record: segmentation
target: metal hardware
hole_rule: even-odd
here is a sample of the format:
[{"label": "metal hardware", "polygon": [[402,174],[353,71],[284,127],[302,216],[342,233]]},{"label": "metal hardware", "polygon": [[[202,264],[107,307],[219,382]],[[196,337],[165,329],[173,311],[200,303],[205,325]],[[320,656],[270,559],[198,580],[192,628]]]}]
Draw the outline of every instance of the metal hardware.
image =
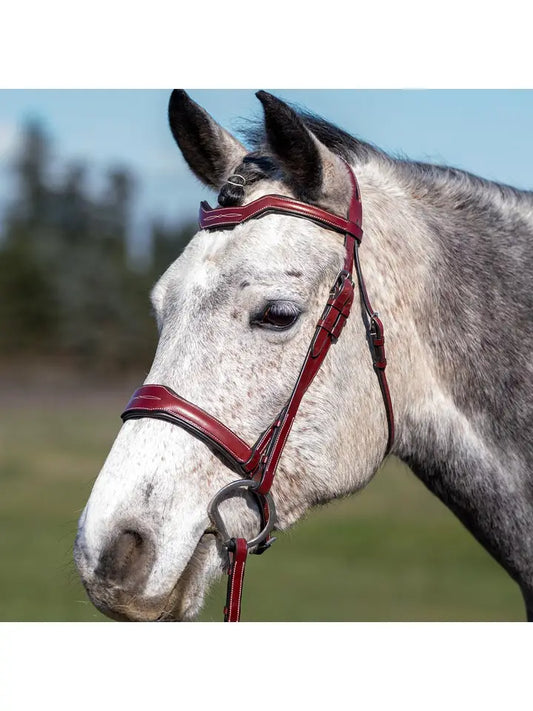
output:
[{"label": "metal hardware", "polygon": [[[226,183],[239,187],[244,187],[246,183],[246,178],[243,176],[239,174],[232,174],[226,181]],[[242,180],[242,184],[241,182],[235,182],[235,179],[239,179]]]},{"label": "metal hardware", "polygon": [[256,490],[261,483],[251,479],[242,479],[230,483],[219,490],[212,499],[208,506],[208,514],[209,518],[221,539],[224,546],[228,548],[232,537],[228,532],[224,521],[219,511],[219,504],[224,500],[231,497],[236,490],[243,489],[248,490],[256,497],[260,510],[263,511],[263,503],[262,499],[266,499],[268,506],[269,515],[260,532],[253,538],[246,542],[248,550],[260,545],[267,540],[274,526],[275,514],[275,508],[273,500],[269,492],[265,495],[259,494]]},{"label": "metal hardware", "polygon": [[342,269],[339,273],[330,291],[330,297],[335,297],[339,295],[344,285],[345,281],[349,280],[354,288],[354,284],[353,279],[351,273],[345,269]]}]

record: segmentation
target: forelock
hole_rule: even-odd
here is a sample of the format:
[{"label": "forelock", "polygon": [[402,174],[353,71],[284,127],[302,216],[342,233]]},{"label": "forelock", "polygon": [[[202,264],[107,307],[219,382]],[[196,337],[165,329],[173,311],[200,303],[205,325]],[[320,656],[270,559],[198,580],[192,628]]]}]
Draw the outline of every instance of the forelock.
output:
[{"label": "forelock", "polygon": [[241,163],[220,190],[218,198],[219,205],[223,207],[231,207],[242,205],[244,201],[246,188],[263,180],[278,180],[282,177],[279,165],[271,155],[257,151],[253,151],[245,156]]}]

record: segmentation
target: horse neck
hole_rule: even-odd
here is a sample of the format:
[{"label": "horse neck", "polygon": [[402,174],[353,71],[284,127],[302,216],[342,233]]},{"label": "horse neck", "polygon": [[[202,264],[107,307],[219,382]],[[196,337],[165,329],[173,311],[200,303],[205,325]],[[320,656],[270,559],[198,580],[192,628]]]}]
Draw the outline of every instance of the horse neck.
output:
[{"label": "horse neck", "polygon": [[529,357],[533,344],[531,317],[533,302],[529,275],[533,269],[533,257],[529,247],[533,233],[533,196],[459,173],[440,169],[426,175],[415,166],[411,177],[408,165],[391,163],[371,166],[359,171],[363,196],[365,237],[360,254],[371,295],[386,322],[389,348],[389,370],[397,405],[401,435],[403,414],[411,420],[428,419],[428,413],[437,413],[440,427],[446,422],[463,437],[468,422],[472,438],[495,441],[496,447],[507,455],[511,449],[526,460],[531,454],[531,411],[532,390]]},{"label": "horse neck", "polygon": [[413,421],[425,421],[437,410],[444,409],[446,397],[437,356],[429,345],[425,324],[437,315],[433,313],[432,294],[433,266],[439,260],[439,246],[428,229],[424,212],[419,207],[406,185],[401,182],[393,163],[370,163],[357,170],[362,194],[364,237],[360,250],[360,258],[370,296],[384,323],[388,364],[387,371],[392,393],[397,428],[395,452],[401,454],[410,436],[408,424]]},{"label": "horse neck", "polygon": [[[427,186],[419,180],[409,181],[392,166],[359,171],[363,199],[365,236],[361,250],[363,269],[368,276],[368,287],[385,322],[388,350],[388,371],[397,422],[397,438],[394,452],[409,465],[431,490],[445,502],[482,543],[522,585],[533,587],[533,543],[524,549],[533,521],[533,501],[528,463],[531,459],[533,389],[525,357],[533,347],[530,319],[532,297],[523,274],[531,273],[532,259],[526,247],[533,233],[531,198],[509,192],[507,203],[501,190],[495,191],[493,203],[464,180],[462,186],[439,186],[438,180]],[[516,543],[510,554],[510,538]]]}]

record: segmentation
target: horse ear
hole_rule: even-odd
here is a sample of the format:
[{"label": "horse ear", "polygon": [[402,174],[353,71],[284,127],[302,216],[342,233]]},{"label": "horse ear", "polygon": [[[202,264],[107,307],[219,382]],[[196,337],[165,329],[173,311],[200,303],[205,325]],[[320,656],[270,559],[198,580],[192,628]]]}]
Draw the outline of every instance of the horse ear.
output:
[{"label": "horse ear", "polygon": [[168,113],[170,126],[173,136],[190,168],[201,181],[210,187],[218,190],[241,162],[247,152],[240,142],[213,120],[209,114],[189,97],[184,90],[174,90],[170,97]]},{"label": "horse ear", "polygon": [[267,141],[272,151],[280,161],[286,175],[286,180],[299,199],[307,201],[318,202],[324,206],[337,211],[346,209],[351,195],[351,184],[346,168],[341,158],[331,151],[308,129],[303,120],[290,106],[267,92],[261,91],[256,94],[263,105],[265,116],[265,126]]},{"label": "horse ear", "polygon": [[269,147],[280,162],[284,171],[287,182],[299,199],[316,200],[321,192],[322,182],[322,163],[319,150],[316,141],[296,112],[285,103],[276,97],[264,91],[260,91],[255,94],[263,106],[264,112],[266,136]]}]

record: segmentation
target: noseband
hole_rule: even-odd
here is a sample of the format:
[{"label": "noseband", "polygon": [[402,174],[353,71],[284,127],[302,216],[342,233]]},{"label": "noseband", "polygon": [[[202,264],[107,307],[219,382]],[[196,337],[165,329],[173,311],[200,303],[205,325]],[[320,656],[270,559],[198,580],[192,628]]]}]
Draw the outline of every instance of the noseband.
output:
[{"label": "noseband", "polygon": [[[227,599],[224,614],[224,621],[239,621],[244,570],[248,551],[261,554],[276,540],[270,537],[275,521],[275,510],[270,491],[278,464],[303,396],[320,368],[331,345],[337,341],[349,315],[354,295],[353,271],[355,267],[371,355],[384,401],[388,427],[388,438],[385,455],[390,451],[394,438],[394,421],[392,404],[385,372],[386,365],[383,325],[370,303],[360,267],[358,248],[362,238],[362,207],[359,188],[353,170],[347,165],[352,187],[348,220],[311,205],[278,195],[267,195],[240,207],[211,209],[205,201],[200,204],[199,228],[208,230],[231,229],[238,224],[274,213],[302,217],[328,229],[344,234],[345,257],[343,267],[332,286],[327,303],[319,320],[297,379],[288,401],[270,425],[251,446],[209,413],[183,398],[167,386],[154,384],[144,385],[135,392],[122,415],[123,421],[147,417],[164,420],[181,427],[202,441],[219,455],[227,466],[242,477],[221,489],[209,503],[208,514],[215,531],[228,551],[230,560]],[[250,491],[258,504],[262,520],[260,533],[251,540],[230,537],[219,511],[219,503],[240,491]]]}]

